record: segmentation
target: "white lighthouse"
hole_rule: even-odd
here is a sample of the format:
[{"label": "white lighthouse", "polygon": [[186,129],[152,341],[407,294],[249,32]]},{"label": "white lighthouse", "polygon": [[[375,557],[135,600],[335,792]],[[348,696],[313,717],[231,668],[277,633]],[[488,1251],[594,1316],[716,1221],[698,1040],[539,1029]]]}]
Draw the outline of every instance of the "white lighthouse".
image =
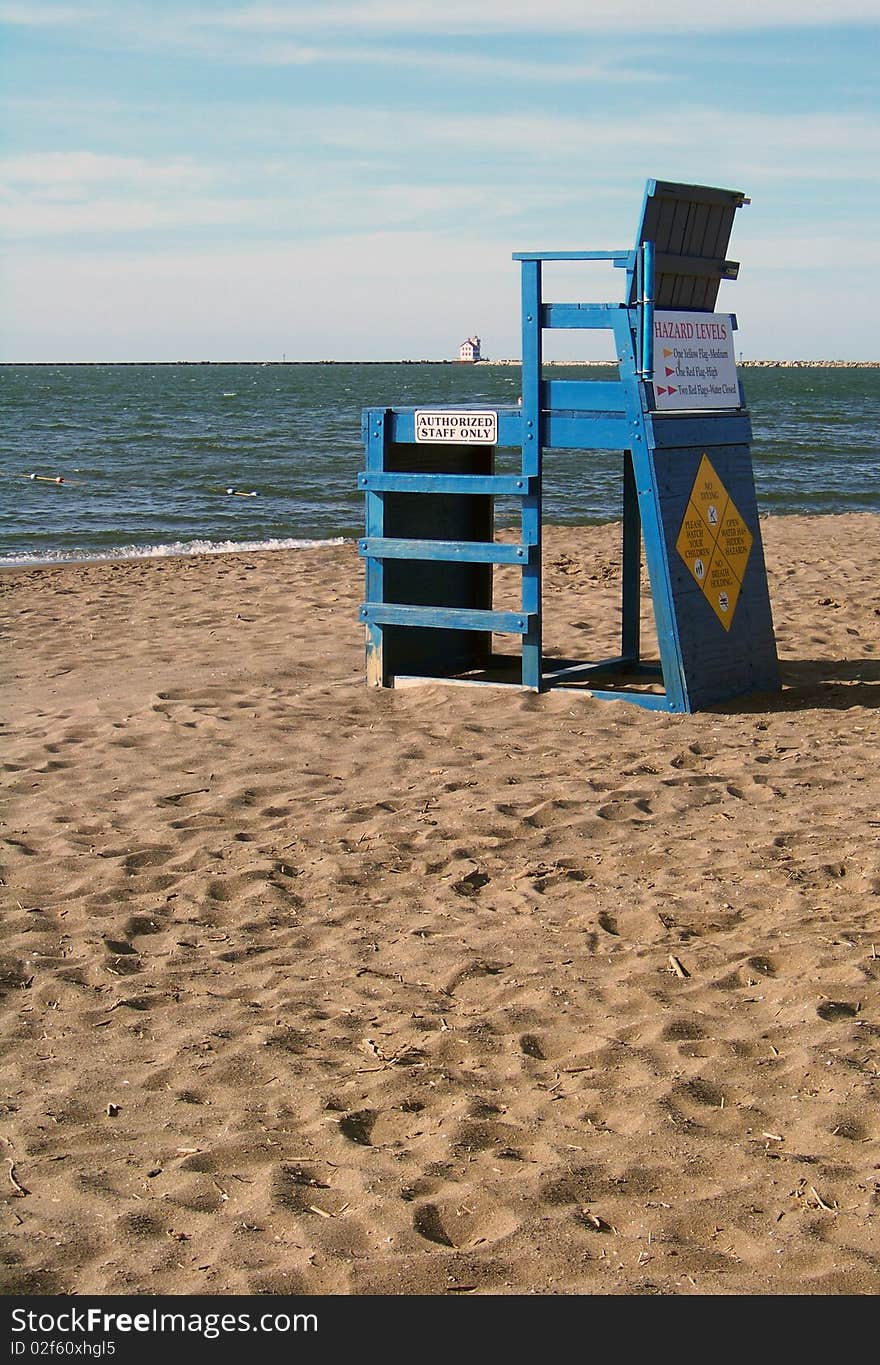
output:
[{"label": "white lighthouse", "polygon": [[459,352],[459,360],[463,362],[468,362],[473,363],[481,360],[481,339],[477,336],[472,336],[460,345]]}]

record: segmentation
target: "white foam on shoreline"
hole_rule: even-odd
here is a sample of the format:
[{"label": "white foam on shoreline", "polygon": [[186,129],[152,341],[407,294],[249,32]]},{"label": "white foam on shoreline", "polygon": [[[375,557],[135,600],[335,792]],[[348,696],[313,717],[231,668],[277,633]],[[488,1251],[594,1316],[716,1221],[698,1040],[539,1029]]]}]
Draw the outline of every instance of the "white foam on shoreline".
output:
[{"label": "white foam on shoreline", "polygon": [[305,549],[336,546],[346,543],[346,537],[326,539],[305,539],[285,538],[246,542],[196,540],[144,546],[116,546],[101,550],[50,550],[43,552],[23,552],[17,555],[0,556],[0,568],[17,568],[100,561],[117,561],[215,554],[248,553],[265,551]]}]

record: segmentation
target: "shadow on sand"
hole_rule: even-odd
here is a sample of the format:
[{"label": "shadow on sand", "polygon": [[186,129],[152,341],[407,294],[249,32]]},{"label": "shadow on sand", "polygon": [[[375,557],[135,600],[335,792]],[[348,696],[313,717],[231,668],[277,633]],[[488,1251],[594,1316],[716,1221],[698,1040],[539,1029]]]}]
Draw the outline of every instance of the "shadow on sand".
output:
[{"label": "shadow on sand", "polygon": [[781,693],[761,693],[710,708],[725,714],[751,714],[811,709],[844,710],[857,707],[880,708],[880,659],[833,660],[813,660],[780,660],[783,689]]}]

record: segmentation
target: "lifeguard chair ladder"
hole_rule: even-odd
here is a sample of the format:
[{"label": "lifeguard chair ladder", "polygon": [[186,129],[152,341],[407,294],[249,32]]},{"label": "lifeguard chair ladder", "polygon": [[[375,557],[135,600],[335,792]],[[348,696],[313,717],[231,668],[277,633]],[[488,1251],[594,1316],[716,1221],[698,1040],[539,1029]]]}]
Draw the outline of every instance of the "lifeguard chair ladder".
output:
[{"label": "lifeguard chair ladder", "polygon": [[[586,683],[592,697],[629,700],[649,709],[685,712],[755,691],[776,691],[780,685],[750,457],[751,426],[733,360],[733,317],[713,314],[721,279],[736,279],[739,266],[725,257],[735,212],[746,200],[740,192],[649,180],[634,250],[518,252],[522,276],[522,400],[516,409],[456,410],[467,431],[480,413],[494,420],[495,445],[521,448],[519,474],[494,473],[494,448],[467,442],[419,444],[420,423],[427,414],[408,407],[365,411],[366,468],[358,480],[366,495],[366,534],[358,546],[366,561],[366,600],[359,613],[367,628],[367,681],[384,686],[420,679],[488,680],[502,659],[491,654],[492,633],[509,633],[521,639],[520,686],[536,690]],[[543,460],[546,448],[623,451],[622,621],[620,655],[596,662],[545,659],[542,650],[541,556]],[[549,329],[611,330],[619,364],[617,381],[543,379],[543,333]],[[627,273],[623,303],[545,303],[541,267],[548,261],[605,261]],[[663,347],[662,384],[654,374],[656,315],[661,314],[661,334],[724,333],[727,342],[717,349],[728,384],[716,383],[719,366],[694,364],[690,369],[717,372],[711,381],[687,379],[686,345]],[[642,542],[651,587],[660,659],[657,665],[641,660],[640,577]],[[492,565],[518,564],[522,579],[520,612],[492,611]],[[520,540],[512,545],[494,541],[494,496],[514,497],[520,508]],[[442,423],[443,408],[426,416]]]}]

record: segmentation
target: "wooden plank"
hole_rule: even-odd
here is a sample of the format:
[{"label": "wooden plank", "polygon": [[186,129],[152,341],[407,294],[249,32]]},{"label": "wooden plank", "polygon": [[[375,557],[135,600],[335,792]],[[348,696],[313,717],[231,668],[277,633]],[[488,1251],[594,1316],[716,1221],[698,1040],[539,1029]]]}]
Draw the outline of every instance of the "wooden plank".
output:
[{"label": "wooden plank", "polygon": [[544,414],[545,443],[547,447],[559,449],[604,450],[620,450],[630,448],[634,434],[632,424],[626,416],[608,416],[599,414],[570,416],[550,411]]},{"label": "wooden plank", "polygon": [[738,277],[739,262],[712,257],[700,257],[661,251],[655,255],[655,268],[658,273],[716,279],[734,280]]},{"label": "wooden plank", "polygon": [[625,451],[623,457],[623,506],[622,551],[621,647],[623,656],[638,660],[640,653],[640,610],[641,528],[635,479],[630,451]]},{"label": "wooden plank", "polygon": [[437,628],[486,631],[497,633],[525,635],[534,628],[534,619],[532,615],[525,613],[384,603],[363,603],[359,611],[359,619],[366,624],[396,625]]},{"label": "wooden plank", "polygon": [[586,697],[597,700],[627,701],[647,710],[669,712],[680,712],[684,709],[681,704],[671,699],[664,693],[639,692],[628,689],[601,689],[591,688],[587,689],[562,687],[557,690],[577,692]]},{"label": "wooden plank", "polygon": [[542,266],[540,261],[523,261],[521,272],[522,396],[521,467],[523,477],[529,481],[531,495],[523,499],[521,505],[521,532],[523,540],[538,547],[537,552],[522,569],[521,604],[530,626],[523,635],[521,681],[524,686],[537,690],[541,689],[542,647],[542,495],[541,484],[543,449],[547,439],[547,425],[541,410],[541,381],[543,357],[542,310]]},{"label": "wooden plank", "polygon": [[570,410],[611,414],[625,412],[625,400],[623,384],[618,381],[549,380],[541,384],[541,404],[543,409]]},{"label": "wooden plank", "polygon": [[520,261],[538,262],[547,261],[608,261],[625,266],[629,265],[633,261],[634,254],[629,248],[615,251],[556,251],[534,252],[516,252],[512,254],[512,259]]},{"label": "wooden plank", "polygon": [[[622,674],[637,670],[637,665],[630,657],[616,656],[593,662],[576,662],[566,661],[544,669],[545,680],[549,683],[558,683],[592,676],[618,673]],[[655,671],[659,674],[659,669]]]},{"label": "wooden plank", "polygon": [[491,688],[510,691],[537,690],[537,689],[524,689],[522,684],[517,681],[505,681],[493,679],[453,677],[439,677],[432,675],[396,675],[393,680],[394,690],[412,688],[428,685],[435,685],[439,682],[451,687]]},{"label": "wooden plank", "polygon": [[655,413],[649,414],[647,419],[649,438],[656,448],[728,445],[737,445],[750,442],[752,435],[751,422],[748,414],[744,412],[730,412],[713,415],[705,409],[697,415],[662,415]]},{"label": "wooden plank", "polygon": [[541,324],[543,328],[557,328],[575,330],[598,330],[611,328],[613,324],[612,315],[620,310],[621,304],[585,304],[561,303],[544,303],[541,308]]},{"label": "wooden plank", "polygon": [[742,192],[702,185],[696,185],[677,182],[666,182],[651,179],[648,183],[647,192],[648,198],[660,198],[671,200],[697,201],[701,203],[738,207],[747,202],[746,197]]},{"label": "wooden plank", "polygon": [[[364,430],[366,445],[365,458],[368,470],[379,472],[384,468],[386,445],[387,420],[385,410],[372,410],[365,415]],[[380,625],[368,625],[365,632],[366,671],[368,686],[386,686],[385,655],[385,635]],[[384,535],[384,498],[368,491],[365,500],[366,531],[368,536],[380,538]],[[365,595],[367,600],[384,600],[384,567],[381,562],[374,560],[365,563]]]},{"label": "wooden plank", "polygon": [[437,493],[466,495],[483,494],[513,496],[527,496],[530,491],[529,480],[518,475],[457,475],[437,473],[418,473],[377,471],[367,470],[358,474],[358,486],[362,491],[384,492]]},{"label": "wooden plank", "polygon": [[519,543],[434,540],[415,538],[364,537],[359,540],[358,546],[361,557],[374,557],[378,559],[422,560],[479,563],[516,564],[527,563],[535,548]]}]

